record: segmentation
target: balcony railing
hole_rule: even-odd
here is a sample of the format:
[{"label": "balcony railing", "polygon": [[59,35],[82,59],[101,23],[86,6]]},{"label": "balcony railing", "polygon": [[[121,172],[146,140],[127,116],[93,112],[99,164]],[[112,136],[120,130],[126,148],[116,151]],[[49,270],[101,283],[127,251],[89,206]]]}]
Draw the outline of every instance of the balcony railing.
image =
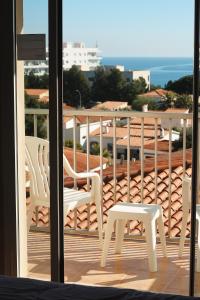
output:
[{"label": "balcony railing", "polygon": [[[99,162],[98,170],[101,180],[101,189],[104,218],[104,223],[106,223],[108,209],[116,202],[121,201],[148,203],[157,203],[163,206],[166,234],[170,238],[178,237],[180,233],[182,215],[181,178],[186,175],[191,176],[191,153],[186,148],[187,127],[191,127],[192,118],[192,114],[186,113],[148,112],[120,111],[70,110],[64,110],[63,122],[64,134],[64,140],[73,140],[73,158],[72,162],[74,170],[78,170],[77,160],[79,155],[77,147],[77,143],[81,145],[86,158],[85,171],[91,171],[91,165],[90,164],[93,151],[98,154]],[[97,229],[95,215],[95,206],[92,204],[70,213],[66,220],[65,231],[87,234],[97,233]],[[45,138],[49,138],[49,128],[48,124],[49,112],[47,109],[26,109],[26,117],[32,120],[32,134],[37,137],[39,133],[38,121],[43,124]],[[136,221],[128,222],[126,233],[128,237],[137,236],[142,236],[143,232],[143,225]],[[180,139],[180,134],[177,130],[181,131],[182,141],[178,152],[173,149],[174,141]],[[75,188],[80,188],[79,182],[67,180],[66,183]],[[42,214],[35,217],[37,230],[41,229],[39,220]],[[86,182],[80,187],[86,190],[89,189],[89,182]],[[107,166],[105,169],[105,151],[107,156],[106,160]],[[44,217],[47,217],[48,211]]]}]

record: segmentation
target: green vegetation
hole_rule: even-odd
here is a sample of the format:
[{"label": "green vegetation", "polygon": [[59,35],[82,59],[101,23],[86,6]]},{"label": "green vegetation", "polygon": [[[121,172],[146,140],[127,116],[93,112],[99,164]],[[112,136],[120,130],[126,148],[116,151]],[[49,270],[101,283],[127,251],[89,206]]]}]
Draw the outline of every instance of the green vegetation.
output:
[{"label": "green vegetation", "polygon": [[132,101],[139,93],[145,93],[146,89],[146,81],[142,78],[128,82],[128,81],[124,79],[123,75],[120,71],[116,69],[106,70],[100,67],[96,70],[91,91],[91,96],[93,101],[97,102],[99,101],[103,102],[107,100],[122,101],[127,101],[130,105]]},{"label": "green vegetation", "polygon": [[174,81],[170,81],[166,84],[165,89],[168,90],[172,91],[179,94],[193,94],[193,77],[192,75],[190,76],[185,76],[179,79]]},{"label": "green vegetation", "polygon": [[164,111],[168,108],[185,108],[190,110],[188,111],[192,111],[192,97],[186,94],[181,94],[181,95],[169,92],[163,99],[159,101],[158,99],[153,98],[137,96],[132,102],[132,109],[138,111],[142,111],[142,109],[143,105],[148,104],[148,109],[151,110],[160,110]]},{"label": "green vegetation", "polygon": [[190,110],[188,111],[192,111],[192,97],[186,94],[180,94],[182,95],[169,93],[166,96],[166,98],[163,103],[163,109],[166,109],[171,107],[178,108],[185,108]]},{"label": "green vegetation", "polygon": [[[25,92],[25,108],[39,108],[41,109],[48,108],[48,104],[41,102],[40,103],[36,97],[32,97],[28,96]],[[46,138],[47,134],[46,119],[46,117],[41,115],[42,116],[37,116],[37,136],[42,138]],[[30,136],[34,135],[34,122],[33,115],[26,115],[25,118],[25,131],[26,135],[30,135]]]},{"label": "green vegetation", "polygon": [[76,66],[72,66],[72,68],[68,71],[64,71],[63,74],[63,96],[64,102],[72,106],[79,107],[80,105],[80,96],[76,90],[80,91],[81,97],[82,106],[87,107],[88,105],[88,101],[90,98],[90,88],[88,80],[84,77],[83,72],[80,71]]},{"label": "green vegetation", "polygon": [[[183,130],[181,130],[180,133],[180,139],[176,141],[173,142],[173,147],[175,151],[180,150],[184,149],[183,148]],[[187,148],[192,148],[192,128],[190,127],[186,129],[186,148],[189,149]]]},{"label": "green vegetation", "polygon": [[[99,143],[95,142],[92,142],[90,145],[90,154],[95,155],[100,155],[100,147]],[[111,156],[108,150],[106,148],[104,149],[103,150],[103,157],[108,158],[108,160]]]},{"label": "green vegetation", "polygon": [[[69,148],[73,148],[74,146],[73,140],[65,140],[64,146]],[[81,144],[80,143],[76,143],[76,149],[79,150],[83,150]]]},{"label": "green vegetation", "polygon": [[[132,81],[128,81],[123,77],[123,73],[116,69],[106,70],[102,67],[97,68],[95,72],[92,84],[88,81],[81,70],[77,66],[73,66],[70,70],[63,72],[63,90],[64,102],[75,107],[80,107],[80,96],[77,90],[80,91],[82,106],[88,108],[92,103],[94,104],[99,101],[103,102],[108,100],[119,101],[127,101],[131,105],[133,110],[141,111],[144,104],[148,104],[149,110],[164,110],[170,107],[181,108],[188,108],[191,112],[192,108],[192,100],[190,94],[192,94],[192,84],[193,76],[186,76],[174,81],[169,81],[165,88],[170,91],[165,97],[159,101],[158,99],[143,97],[138,97],[139,94],[144,94],[146,91],[146,81],[142,78]],[[37,76],[32,73],[25,76],[25,84],[26,88],[48,88],[49,83],[48,78],[48,74],[44,74],[43,76]],[[33,101],[33,105],[36,105],[33,98],[29,100],[30,108],[31,106],[31,101]],[[161,87],[152,85],[151,90]]]},{"label": "green vegetation", "polygon": [[[105,70],[101,67],[97,68],[94,77],[92,84],[88,81],[81,70],[77,66],[73,66],[70,70],[63,72],[63,94],[64,102],[68,104],[76,107],[80,107],[80,96],[77,90],[80,91],[81,97],[82,107],[90,107],[91,102],[95,103],[99,101],[103,102],[108,100],[121,101],[128,101],[129,104],[131,104],[133,99],[140,93],[145,93],[146,89],[146,83],[144,79],[140,78],[136,80],[130,82],[124,79],[123,74],[118,69]],[[32,73],[25,76],[25,88],[35,88],[44,89],[48,88],[49,83],[48,80],[48,75],[46,74],[42,76],[37,76]]]},{"label": "green vegetation", "polygon": [[192,110],[192,97],[186,94],[187,95],[182,94],[182,95],[177,96],[177,98],[175,102],[175,107],[178,108],[188,108],[191,112]]},{"label": "green vegetation", "polygon": [[142,111],[142,109],[143,105],[148,104],[148,109],[151,110],[161,110],[162,108],[161,104],[160,103],[157,99],[144,97],[138,97],[132,101],[132,109],[136,111]]},{"label": "green vegetation", "polygon": [[161,85],[158,85],[150,84],[150,90],[153,91],[158,89],[162,89]]},{"label": "green vegetation", "polygon": [[25,88],[38,89],[48,89],[49,85],[49,76],[50,75],[46,74],[39,76],[36,75],[32,72],[30,72],[29,75],[25,75]]}]

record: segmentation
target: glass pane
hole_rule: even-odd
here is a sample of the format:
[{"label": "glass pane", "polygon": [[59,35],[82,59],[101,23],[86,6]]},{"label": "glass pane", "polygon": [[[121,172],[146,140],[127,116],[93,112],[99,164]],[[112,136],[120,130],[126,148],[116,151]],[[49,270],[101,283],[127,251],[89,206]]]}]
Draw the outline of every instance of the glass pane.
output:
[{"label": "glass pane", "polygon": [[[25,96],[25,124],[26,146],[28,153],[26,159],[26,185],[27,209],[28,233],[28,276],[32,278],[50,280],[50,241],[49,198],[49,173],[48,166],[49,164],[48,146],[47,142],[49,138],[49,113],[48,109],[49,105],[48,76],[48,51],[46,47],[48,47],[48,0],[39,1],[31,0],[24,0],[24,34],[45,34],[46,44],[45,51],[46,55],[46,60],[36,60],[35,58],[24,61],[24,89],[23,93]],[[34,49],[39,46],[32,42],[32,55],[37,54]],[[43,138],[42,142],[36,138]],[[43,149],[47,150],[47,154]],[[35,172],[36,176],[32,176]],[[39,153],[41,156],[39,160]]]},{"label": "glass pane", "polygon": [[[199,296],[200,294],[200,227],[199,229],[200,223],[200,218],[199,220],[200,214],[200,203],[199,184],[199,164],[200,160],[199,159],[199,154],[198,157],[198,163],[197,161],[198,167],[198,187],[197,192],[198,196],[196,200],[196,236],[195,234],[196,238],[195,257],[195,296]],[[198,129],[198,132],[200,132],[200,126]],[[199,119],[198,121],[199,126],[200,124]],[[198,144],[200,140],[200,139],[199,139]],[[194,146],[196,146],[195,143]],[[199,134],[198,135],[199,137]]]},{"label": "glass pane", "polygon": [[[64,185],[76,200],[65,215],[65,281],[102,285],[187,295],[189,284],[189,256],[190,230],[189,217],[190,203],[183,193],[183,178],[191,178],[191,146],[192,76],[193,34],[193,5],[187,0],[181,6],[178,0],[172,2],[144,1],[137,2],[129,0],[117,3],[113,0],[96,2],[76,0],[63,2],[63,70],[63,97],[64,105],[63,130],[64,152],[66,161]],[[42,113],[42,109],[48,109],[48,48],[46,61],[26,61],[25,76],[26,93],[33,93],[25,96],[26,105],[36,113],[26,114],[26,134],[48,139],[48,112]],[[50,269],[49,228],[49,216],[48,205],[41,204],[34,210],[32,231],[29,235],[29,268],[31,277],[49,279]],[[128,207],[133,213],[127,223],[119,222],[110,244],[107,259],[100,264],[102,253],[98,238],[101,227],[101,213],[97,213],[102,207],[103,229],[105,233],[110,210],[117,203],[121,205],[121,209]],[[24,0],[25,33],[47,33],[47,1],[36,1]],[[148,204],[153,204],[157,214],[160,232],[152,221],[152,229],[143,217],[143,209],[150,209]],[[100,183],[91,196],[92,181],[87,178],[74,178],[74,172],[94,172],[99,175]],[[124,236],[122,252],[115,254],[115,237],[120,237]],[[161,242],[163,229],[166,242],[167,258],[163,254]],[[134,205],[140,203],[140,215],[136,215]],[[180,236],[185,243],[180,251]],[[186,181],[186,194],[190,191]],[[155,237],[157,241],[157,252],[155,252]],[[100,202],[88,201],[100,198]],[[120,252],[119,244],[116,252]],[[129,206],[123,206],[127,201]]]},{"label": "glass pane", "polygon": [[[72,119],[66,119],[64,133],[65,145],[73,147],[76,162],[73,166],[81,171],[92,170],[93,157],[98,158],[101,183],[101,195],[103,211],[104,231],[108,220],[109,210],[117,203],[131,202],[130,210],[136,202],[143,205],[157,204],[162,210],[168,257],[163,256],[159,233],[157,229],[157,254],[152,250],[152,260],[157,257],[157,270],[154,264],[149,263],[151,250],[146,251],[146,236],[148,237],[148,226],[141,217],[133,215],[127,223],[120,222],[112,237],[125,234],[121,254],[118,246],[116,255],[114,239],[110,242],[107,260],[100,266],[102,252],[99,248],[97,232],[98,226],[95,204],[85,205],[74,212],[70,212],[66,218],[66,229],[69,233],[73,230],[81,235],[66,237],[65,257],[66,263],[65,280],[90,284],[94,284],[187,295],[189,284],[189,257],[190,227],[189,220],[186,220],[186,233],[183,232],[183,204],[182,181],[184,177],[191,177],[191,118],[192,100],[189,95],[192,91],[192,76],[182,80],[178,89],[176,80],[192,74],[193,36],[193,5],[186,0],[180,9],[179,1],[173,1],[173,10],[170,2],[163,3],[141,1],[137,3],[133,1],[118,2],[114,1],[103,1],[93,4],[89,1],[77,1],[64,1],[64,43],[63,48],[64,86],[64,102],[70,107],[78,109],[74,118],[69,111],[65,111],[66,116]],[[181,234],[187,235],[182,254],[179,258],[179,246]],[[89,185],[86,180],[75,184],[75,188],[87,190]],[[190,88],[186,91],[184,80],[189,80]],[[78,152],[77,143],[81,146]],[[166,19],[166,15],[170,15],[170,19]],[[151,235],[156,232],[152,228]],[[141,114],[142,109],[146,115]]]}]

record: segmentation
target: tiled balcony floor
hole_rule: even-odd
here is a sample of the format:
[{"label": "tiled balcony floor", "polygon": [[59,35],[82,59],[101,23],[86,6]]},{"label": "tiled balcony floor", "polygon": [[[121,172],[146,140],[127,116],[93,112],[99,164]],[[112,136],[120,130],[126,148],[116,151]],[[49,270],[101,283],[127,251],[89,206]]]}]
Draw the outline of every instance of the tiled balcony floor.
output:
[{"label": "tiled balcony floor", "polygon": [[[112,240],[106,267],[101,269],[99,262],[101,251],[100,252],[98,241],[96,237],[87,237],[75,235],[65,235],[65,281],[87,284],[92,284],[119,287],[170,293],[174,293],[188,295],[189,273],[189,246],[185,247],[184,253],[182,258],[178,257],[178,244],[168,243],[168,258],[163,258],[160,245],[157,246],[158,265],[159,271],[155,273],[149,272],[146,251],[146,244],[141,241],[124,241],[122,254],[118,255],[114,254],[114,244]],[[29,234],[28,243],[29,277],[46,280],[50,280],[50,243],[49,234],[33,232]]]}]

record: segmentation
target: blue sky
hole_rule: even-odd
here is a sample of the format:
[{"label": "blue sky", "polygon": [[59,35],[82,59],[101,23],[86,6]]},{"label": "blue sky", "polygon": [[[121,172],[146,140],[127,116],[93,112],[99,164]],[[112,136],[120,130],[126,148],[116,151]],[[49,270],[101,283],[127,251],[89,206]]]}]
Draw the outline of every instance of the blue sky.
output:
[{"label": "blue sky", "polygon": [[[163,57],[191,57],[193,54],[193,20],[194,0],[63,0],[64,6],[64,18],[63,22],[64,36],[64,41],[84,41],[88,47],[93,46],[98,42],[99,47],[102,52],[102,56],[129,56],[154,57],[158,56]],[[48,29],[48,11],[47,0],[24,0],[24,33],[47,33]]]}]

